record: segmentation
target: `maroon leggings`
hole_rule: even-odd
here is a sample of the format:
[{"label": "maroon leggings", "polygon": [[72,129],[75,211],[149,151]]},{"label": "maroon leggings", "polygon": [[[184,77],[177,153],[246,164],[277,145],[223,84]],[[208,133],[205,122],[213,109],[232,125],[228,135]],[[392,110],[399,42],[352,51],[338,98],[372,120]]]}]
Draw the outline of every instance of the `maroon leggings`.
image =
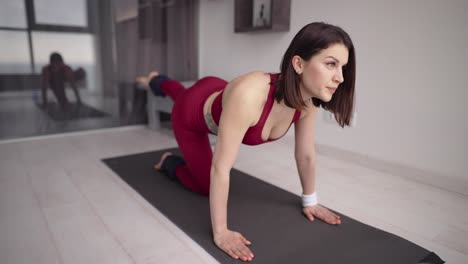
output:
[{"label": "maroon leggings", "polygon": [[205,122],[203,114],[203,107],[207,98],[216,91],[223,90],[227,83],[226,81],[216,77],[204,77],[195,83],[192,87],[185,89],[182,84],[174,80],[166,80],[161,83],[161,91],[170,97],[174,100],[174,105],[172,110],[171,119],[172,126],[176,140],[185,160],[185,164],[179,165],[175,170],[175,175],[182,184],[192,191],[205,195],[209,195],[211,162],[213,154],[208,136],[209,130]]}]

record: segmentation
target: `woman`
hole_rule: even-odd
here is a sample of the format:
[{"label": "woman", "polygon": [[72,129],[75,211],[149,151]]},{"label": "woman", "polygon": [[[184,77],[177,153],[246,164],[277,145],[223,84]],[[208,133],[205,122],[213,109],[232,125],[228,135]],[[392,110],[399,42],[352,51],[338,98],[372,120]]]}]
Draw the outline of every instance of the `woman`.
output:
[{"label": "woman", "polygon": [[[191,190],[209,196],[214,241],[219,248],[234,258],[250,261],[254,256],[248,247],[251,243],[240,233],[229,230],[227,223],[227,203],[229,187],[229,173],[235,161],[241,143],[255,145],[277,140],[287,132],[293,122],[295,126],[295,157],[303,191],[303,212],[311,222],[316,217],[330,224],[336,225],[341,223],[339,216],[318,204],[315,189],[315,164],[314,125],[318,108],[321,107],[333,113],[340,126],[349,126],[353,108],[355,75],[355,54],[353,44],[348,34],[338,27],[323,23],[311,23],[302,28],[293,39],[283,58],[279,75],[260,72],[253,72],[239,77],[228,83],[216,77],[204,77],[187,90],[179,83],[155,72],[151,72],[148,77],[138,77],[137,82],[141,85],[150,88],[157,95],[168,95],[175,100],[171,118],[173,130],[184,159],[165,152],[156,167],[177,180]],[[213,154],[208,139],[208,133],[218,134]]]},{"label": "woman", "polygon": [[42,75],[42,102],[46,107],[48,103],[47,88],[50,88],[54,94],[58,102],[59,106],[63,109],[67,109],[69,105],[69,101],[67,98],[65,91],[65,83],[68,82],[72,88],[75,94],[77,103],[81,105],[81,99],[75,83],[74,73],[68,65],[64,63],[62,56],[58,53],[55,52],[50,55],[50,64],[43,67],[41,77]]}]

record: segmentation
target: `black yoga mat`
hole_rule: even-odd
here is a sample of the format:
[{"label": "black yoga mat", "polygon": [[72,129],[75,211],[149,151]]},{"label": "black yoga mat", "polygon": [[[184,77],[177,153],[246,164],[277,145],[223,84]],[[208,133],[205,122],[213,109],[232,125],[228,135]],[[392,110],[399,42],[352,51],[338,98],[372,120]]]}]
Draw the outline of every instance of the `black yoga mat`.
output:
[{"label": "black yoga mat", "polygon": [[38,105],[38,107],[52,119],[58,121],[68,121],[80,119],[85,118],[96,118],[107,117],[111,115],[96,109],[83,103],[79,104],[72,102],[64,109],[60,107],[57,103],[53,102],[49,102],[46,106]]},{"label": "black yoga mat", "polygon": [[[310,222],[301,214],[300,197],[235,169],[231,173],[228,213],[228,224],[230,229],[241,232],[252,242],[251,249],[255,256],[251,263],[311,263],[330,264],[353,263],[365,264],[370,263],[388,264],[445,263],[437,255],[415,244],[400,237],[359,222],[338,212],[343,222],[338,226],[329,225],[319,220]],[[212,239],[208,197],[191,192],[179,183],[154,170],[153,166],[165,150],[119,157],[104,159],[103,162],[190,237],[221,263],[238,263],[242,260],[235,260],[217,248]],[[171,150],[178,153],[177,148]]]}]

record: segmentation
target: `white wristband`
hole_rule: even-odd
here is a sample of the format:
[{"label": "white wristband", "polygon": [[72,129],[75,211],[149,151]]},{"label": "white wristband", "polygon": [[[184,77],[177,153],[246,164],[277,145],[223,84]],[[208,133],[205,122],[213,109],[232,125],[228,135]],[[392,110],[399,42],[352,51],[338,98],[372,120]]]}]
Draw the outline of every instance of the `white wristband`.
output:
[{"label": "white wristband", "polygon": [[315,191],[314,193],[307,195],[302,194],[302,205],[303,207],[312,206],[318,204],[317,197],[317,195]]}]

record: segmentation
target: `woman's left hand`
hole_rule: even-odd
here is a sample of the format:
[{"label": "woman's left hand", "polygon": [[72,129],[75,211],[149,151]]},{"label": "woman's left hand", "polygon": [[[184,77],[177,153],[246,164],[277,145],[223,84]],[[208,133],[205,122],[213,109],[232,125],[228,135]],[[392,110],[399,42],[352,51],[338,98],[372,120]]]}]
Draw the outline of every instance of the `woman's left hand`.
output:
[{"label": "woman's left hand", "polygon": [[329,224],[336,225],[341,224],[341,221],[340,216],[337,215],[326,208],[321,206],[322,205],[317,204],[317,205],[305,207],[303,208],[303,212],[306,217],[311,221],[314,221],[315,217]]}]

